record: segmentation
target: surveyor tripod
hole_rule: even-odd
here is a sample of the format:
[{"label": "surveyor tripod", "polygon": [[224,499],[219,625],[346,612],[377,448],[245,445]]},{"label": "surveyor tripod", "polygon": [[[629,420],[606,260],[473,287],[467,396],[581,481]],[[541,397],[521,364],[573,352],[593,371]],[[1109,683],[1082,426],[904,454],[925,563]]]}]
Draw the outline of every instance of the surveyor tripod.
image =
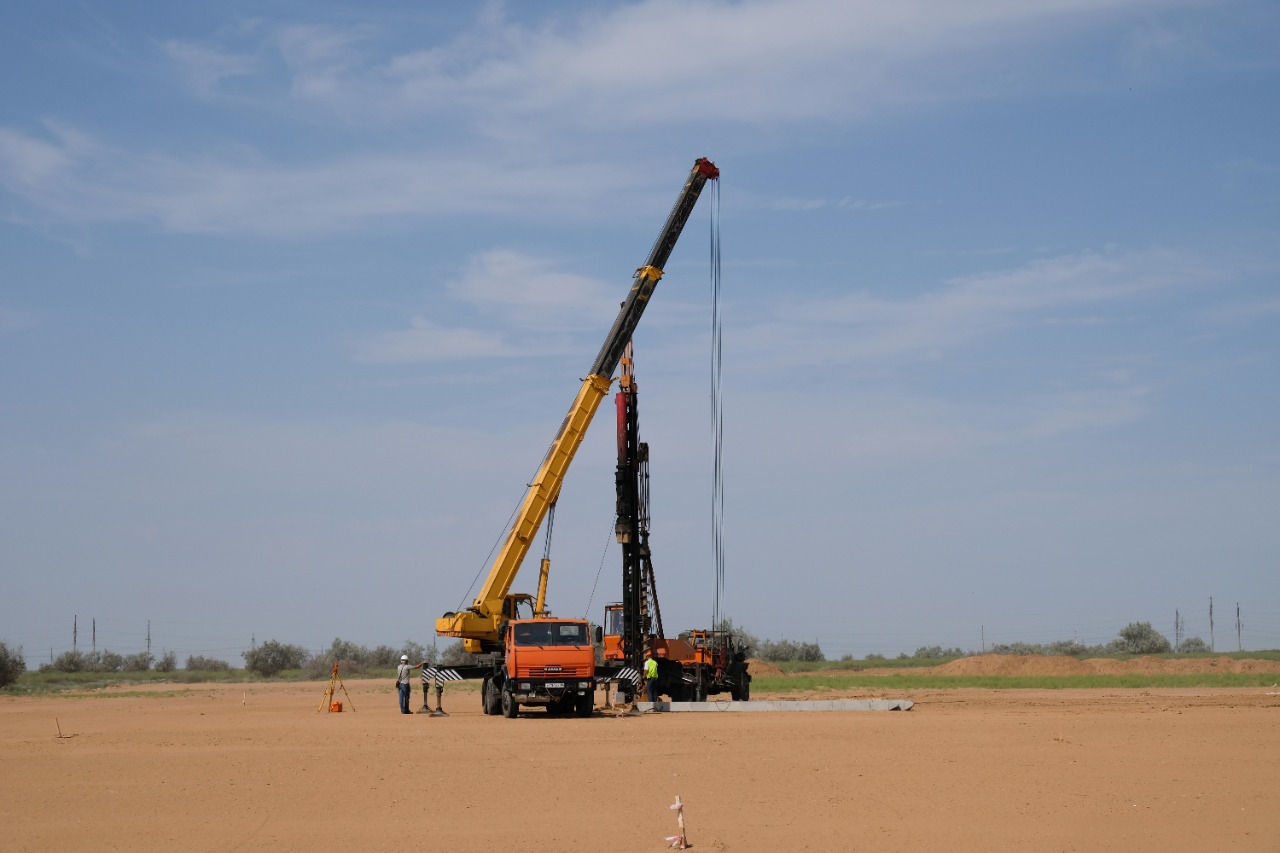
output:
[{"label": "surveyor tripod", "polygon": [[330,712],[339,712],[343,710],[343,703],[336,701],[336,687],[341,689],[350,708],[354,713],[354,706],[338,673],[338,663],[335,661],[332,667],[332,672],[330,680],[317,711],[323,710],[327,705]]}]

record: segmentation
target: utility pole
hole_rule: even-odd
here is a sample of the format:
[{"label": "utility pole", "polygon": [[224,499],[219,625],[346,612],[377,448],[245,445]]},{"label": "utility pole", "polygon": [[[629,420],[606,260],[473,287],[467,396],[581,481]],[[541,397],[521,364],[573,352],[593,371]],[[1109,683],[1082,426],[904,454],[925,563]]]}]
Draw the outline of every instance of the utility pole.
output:
[{"label": "utility pole", "polygon": [[1237,601],[1236,616],[1237,638],[1238,651],[1242,651],[1242,625],[1240,607],[1239,603]]},{"label": "utility pole", "polygon": [[1174,634],[1175,638],[1174,647],[1175,652],[1182,646],[1182,623],[1179,610],[1175,609],[1175,627]]},{"label": "utility pole", "polygon": [[149,619],[147,622],[146,649],[147,653],[149,656],[151,652],[151,624]]},{"label": "utility pole", "polygon": [[96,655],[96,617],[91,617],[91,644],[92,652]]},{"label": "utility pole", "polygon": [[73,653],[75,653],[77,649],[78,627],[78,615],[73,615]]},{"label": "utility pole", "polygon": [[1211,638],[1210,645],[1211,651],[1216,651],[1214,636],[1214,626],[1213,603],[1212,596],[1209,599],[1209,621]]}]

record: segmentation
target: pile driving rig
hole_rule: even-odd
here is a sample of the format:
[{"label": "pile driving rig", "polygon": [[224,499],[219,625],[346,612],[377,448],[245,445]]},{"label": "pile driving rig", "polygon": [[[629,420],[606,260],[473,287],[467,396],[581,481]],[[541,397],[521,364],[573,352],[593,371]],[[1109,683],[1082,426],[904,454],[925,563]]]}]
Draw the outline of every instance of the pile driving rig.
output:
[{"label": "pile driving rig", "polygon": [[[642,671],[646,651],[653,651],[659,669],[658,692],[674,701],[700,701],[727,692],[735,702],[749,700],[751,676],[748,670],[746,646],[729,631],[712,629],[682,632],[676,639],[665,639],[649,542],[649,445],[639,440],[638,395],[632,348],[628,346],[622,359],[616,403],[618,460],[615,477],[617,499],[615,530],[623,555],[623,601],[607,605],[603,626],[604,661],[622,666],[625,674]],[[639,684],[619,679],[627,701]]]}]

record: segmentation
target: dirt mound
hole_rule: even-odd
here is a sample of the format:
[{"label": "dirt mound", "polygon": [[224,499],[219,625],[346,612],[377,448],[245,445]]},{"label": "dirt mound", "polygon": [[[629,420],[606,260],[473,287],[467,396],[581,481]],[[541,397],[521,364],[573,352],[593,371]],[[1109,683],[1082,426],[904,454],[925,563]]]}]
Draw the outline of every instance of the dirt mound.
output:
[{"label": "dirt mound", "polygon": [[1092,671],[1081,662],[1071,657],[1032,655],[1021,656],[988,654],[980,656],[959,659],[934,668],[938,675],[973,676],[1070,675],[1086,674]]},{"label": "dirt mound", "polygon": [[748,672],[754,676],[780,676],[784,674],[782,670],[772,663],[756,658],[748,658]]},{"label": "dirt mound", "polygon": [[1141,657],[1125,661],[1109,659],[1091,659],[1082,662],[1090,666],[1090,671],[1105,674],[1195,674],[1211,672],[1238,673],[1280,673],[1280,662],[1251,659],[1239,660],[1223,656],[1213,658],[1169,659]]}]

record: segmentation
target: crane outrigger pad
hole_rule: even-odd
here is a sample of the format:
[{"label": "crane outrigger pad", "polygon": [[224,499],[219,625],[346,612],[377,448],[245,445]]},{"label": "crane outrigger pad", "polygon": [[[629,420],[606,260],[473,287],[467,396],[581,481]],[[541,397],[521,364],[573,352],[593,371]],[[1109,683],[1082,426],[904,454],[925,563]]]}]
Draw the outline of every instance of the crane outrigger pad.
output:
[{"label": "crane outrigger pad", "polygon": [[633,709],[637,712],[774,712],[857,711],[909,711],[914,705],[913,701],[902,699],[885,699],[807,700],[719,701],[712,699],[704,702],[636,702]]}]

